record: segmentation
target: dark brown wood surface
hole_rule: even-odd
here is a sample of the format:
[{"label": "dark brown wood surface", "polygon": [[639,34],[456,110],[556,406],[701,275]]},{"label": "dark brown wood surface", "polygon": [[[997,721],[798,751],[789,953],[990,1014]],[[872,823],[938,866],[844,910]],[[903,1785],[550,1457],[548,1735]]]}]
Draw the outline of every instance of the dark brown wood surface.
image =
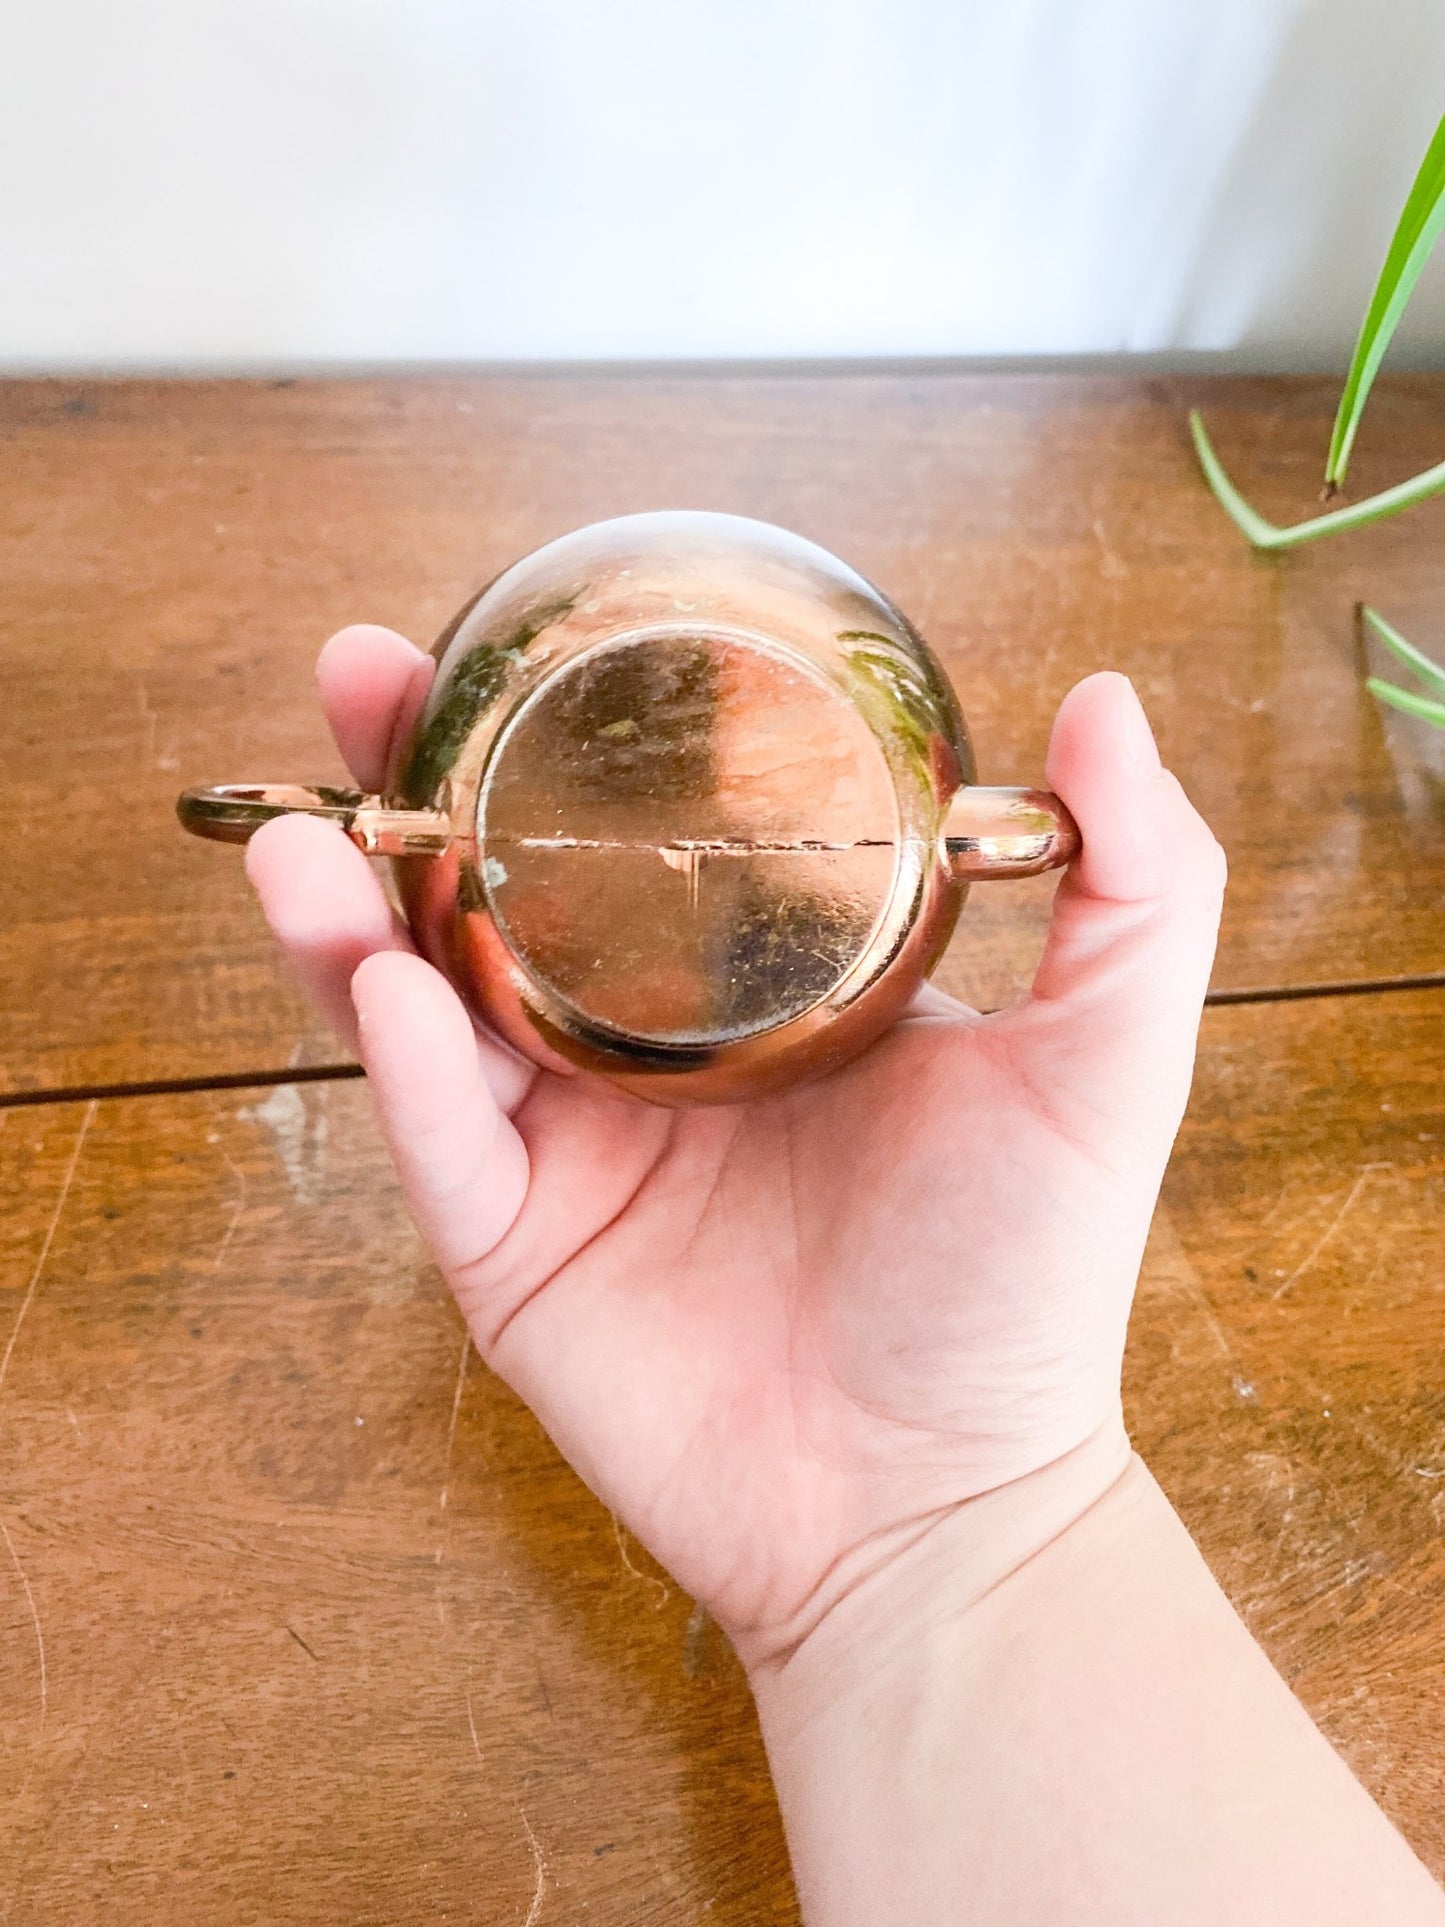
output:
[{"label": "dark brown wood surface", "polygon": [[[1360,688],[1351,608],[1363,594],[1428,647],[1445,640],[1445,503],[1287,558],[1259,558],[1225,521],[1200,481],[1184,421],[1191,400],[1205,404],[1223,454],[1266,511],[1288,520],[1311,511],[1337,386],[1329,380],[1218,382],[918,374],[536,374],[346,382],[0,383],[0,699],[5,860],[0,908],[0,1090],[61,1090],[316,1063],[334,1054],[273,963],[235,854],[188,842],[172,825],[173,794],[186,783],[338,773],[311,698],[311,663],[324,636],[348,619],[382,619],[426,641],[460,600],[499,567],[544,540],[597,517],[654,506],[707,506],[777,519],[833,547],[892,592],[939,649],[960,688],[987,780],[1036,780],[1056,700],[1081,673],[1113,664],[1136,678],[1173,762],[1231,850],[1235,876],[1216,980],[1224,990],[1441,974],[1442,762],[1426,727],[1381,711]],[[1048,900],[1047,881],[976,891],[943,980],[984,1005],[1000,1002],[1027,980]],[[1351,477],[1361,493],[1439,459],[1445,440],[1445,380],[1414,376],[1381,383]]]},{"label": "dark brown wood surface", "polygon": [[1222,1009],[1206,1012],[1196,1088],[1155,1219],[1128,1351],[1125,1389],[1132,1434],[1249,1625],[1335,1743],[1438,1874],[1445,1865],[1445,1290],[1445,990]]},{"label": "dark brown wood surface", "polygon": [[[13,1109],[0,1115],[0,1348],[14,1338],[0,1393],[0,1886],[11,1927],[71,1920],[253,1922],[760,1923],[793,1918],[779,1827],[744,1684],[722,1640],[575,1480],[525,1410],[464,1350],[459,1320],[409,1227],[359,1083],[334,1083]],[[1445,1737],[1445,1306],[1439,1288],[1445,1193],[1445,992],[1431,991],[1232,1008],[1207,1015],[1198,1087],[1150,1247],[1129,1356],[1129,1405],[1138,1440],[1251,1626],[1334,1740],[1437,1871],[1445,1871],[1439,1764]]]},{"label": "dark brown wood surface", "polygon": [[[1444,504],[1280,562],[1251,555],[1198,482],[1183,412],[1203,400],[1227,461],[1280,520],[1310,512],[1335,384],[913,374],[535,375],[348,383],[0,383],[0,677],[6,846],[0,925],[0,1921],[441,1922],[753,1923],[795,1919],[776,1814],[744,1686],[722,1640],[571,1476],[529,1416],[480,1366],[405,1217],[358,1082],[286,1080],[337,1058],[276,967],[232,852],[190,842],[173,826],[173,792],[189,781],[339,773],[310,698],[315,647],[346,619],[382,619],[425,639],[480,580],[537,542],[594,517],[668,503],[725,508],[783,521],[837,549],[890,589],[940,649],[964,696],[987,780],[1036,779],[1054,703],[1079,674],[1109,664],[1135,676],[1175,765],[1230,847],[1234,874],[1215,985],[1247,1002],[1207,1014],[1198,1087],[1152,1235],[1128,1362],[1135,1435],[1257,1635],[1367,1784],[1444,1875],[1445,1665],[1445,988],[1441,738],[1363,696],[1350,607],[1364,595],[1425,645],[1445,654]],[[943,981],[989,1005],[1027,981],[1050,895],[1047,880],[975,893]],[[1445,380],[1384,383],[1354,473],[1362,493],[1440,457]],[[193,1078],[211,1089],[143,1097],[127,1086]]]}]

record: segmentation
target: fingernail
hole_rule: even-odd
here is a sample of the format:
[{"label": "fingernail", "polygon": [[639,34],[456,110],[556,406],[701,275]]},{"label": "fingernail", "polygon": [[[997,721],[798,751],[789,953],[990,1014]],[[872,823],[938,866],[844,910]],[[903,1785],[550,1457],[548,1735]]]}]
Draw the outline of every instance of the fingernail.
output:
[{"label": "fingernail", "polygon": [[1162,767],[1159,751],[1148,719],[1132,682],[1126,677],[1120,677],[1125,687],[1120,696],[1119,719],[1123,751],[1132,768],[1139,774],[1157,774]]}]

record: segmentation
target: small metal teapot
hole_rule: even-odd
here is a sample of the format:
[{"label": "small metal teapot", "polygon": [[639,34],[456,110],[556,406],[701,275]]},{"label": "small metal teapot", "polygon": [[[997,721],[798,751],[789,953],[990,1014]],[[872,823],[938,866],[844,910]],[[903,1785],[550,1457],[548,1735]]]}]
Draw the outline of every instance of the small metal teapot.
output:
[{"label": "small metal teapot", "polygon": [[177,806],[184,827],[204,837],[241,843],[267,818],[296,809],[333,820],[367,853],[392,857],[399,895],[421,951],[455,984],[476,1015],[528,1057],[556,1070],[579,1067],[660,1104],[734,1101],[816,1076],[856,1055],[898,1016],[944,952],[971,881],[1029,875],[1069,860],[1079,834],[1059,799],[1035,789],[978,788],[965,724],[944,672],[906,618],[873,586],[825,550],[771,525],[716,513],[666,512],[630,516],[580,529],[523,559],[478,593],[436,641],[434,686],[385,795],[275,783],[186,791]]}]

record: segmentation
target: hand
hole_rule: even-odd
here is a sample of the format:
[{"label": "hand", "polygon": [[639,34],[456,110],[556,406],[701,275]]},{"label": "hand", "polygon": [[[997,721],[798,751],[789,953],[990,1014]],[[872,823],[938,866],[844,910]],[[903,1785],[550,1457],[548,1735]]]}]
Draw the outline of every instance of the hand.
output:
[{"label": "hand", "polygon": [[[1045,954],[1028,1000],[987,1018],[927,988],[908,1016],[853,1064],[808,1087],[732,1108],[662,1111],[587,1078],[538,1073],[473,1025],[448,982],[414,952],[367,860],[332,826],[297,816],[267,825],[249,845],[248,870],[283,950],[343,1039],[359,1048],[411,1209],[454,1290],[482,1356],[531,1406],[580,1475],[757,1663],[794,1643],[847,1587],[956,1509],[1098,1441],[1105,1484],[1124,1460],[1118,1381],[1126,1320],[1155,1197],[1187,1095],[1224,881],[1223,854],[1159,758],[1131,685],[1107,673],[1074,688],[1055,721],[1046,774],[1080,823],[1084,850],[1059,887]],[[357,627],[328,643],[317,672],[330,724],[358,782],[376,788],[426,689],[429,661],[389,631]]]}]

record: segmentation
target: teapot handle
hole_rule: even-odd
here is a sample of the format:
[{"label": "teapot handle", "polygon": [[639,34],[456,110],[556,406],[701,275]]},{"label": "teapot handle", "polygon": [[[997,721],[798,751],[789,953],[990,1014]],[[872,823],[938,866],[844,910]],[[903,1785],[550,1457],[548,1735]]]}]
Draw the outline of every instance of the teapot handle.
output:
[{"label": "teapot handle", "polygon": [[1070,812],[1056,795],[1039,789],[968,785],[957,792],[944,818],[939,851],[953,878],[962,883],[1029,876],[1069,863],[1081,848],[1080,833]]},{"label": "teapot handle", "polygon": [[336,823],[355,844],[371,856],[440,855],[455,839],[449,818],[442,811],[393,808],[377,795],[323,785],[308,786],[278,783],[189,788],[177,799],[176,812],[182,826],[195,835],[222,842],[245,843],[263,823],[285,814],[306,814]]},{"label": "teapot handle", "polygon": [[[455,839],[449,818],[440,811],[392,808],[378,795],[321,785],[258,784],[189,789],[177,799],[177,815],[184,828],[196,835],[221,842],[244,843],[266,820],[299,812],[335,822],[354,843],[369,855],[440,855]],[[947,813],[940,838],[940,853],[952,876],[960,882],[1027,876],[1068,863],[1080,849],[1080,835],[1072,817],[1058,797],[1037,789],[969,786],[957,792]]]}]

